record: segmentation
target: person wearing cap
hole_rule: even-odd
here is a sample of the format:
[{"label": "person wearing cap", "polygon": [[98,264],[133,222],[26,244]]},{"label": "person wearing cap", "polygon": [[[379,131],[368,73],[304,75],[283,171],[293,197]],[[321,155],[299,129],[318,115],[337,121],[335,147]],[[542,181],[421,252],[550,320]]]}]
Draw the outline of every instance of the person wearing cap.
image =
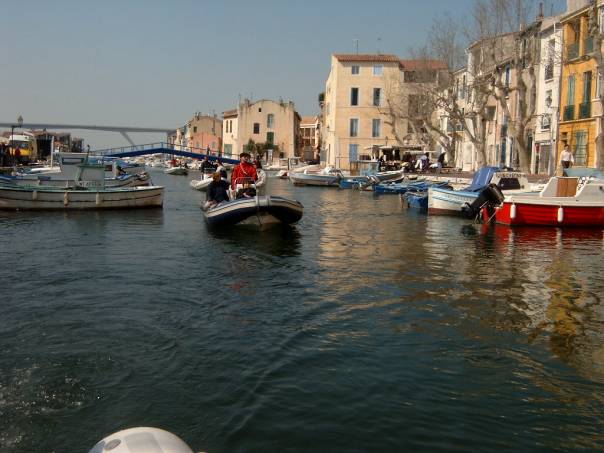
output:
[{"label": "person wearing cap", "polygon": [[256,168],[250,162],[251,155],[245,152],[240,154],[240,163],[234,167],[231,176],[231,185],[234,190],[237,183],[240,183],[246,180],[250,180],[254,182],[258,179]]}]

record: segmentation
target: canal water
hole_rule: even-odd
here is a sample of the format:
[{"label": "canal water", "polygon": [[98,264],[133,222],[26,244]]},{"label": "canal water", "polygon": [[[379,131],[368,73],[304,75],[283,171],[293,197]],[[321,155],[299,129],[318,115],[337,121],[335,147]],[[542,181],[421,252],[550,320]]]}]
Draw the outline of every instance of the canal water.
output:
[{"label": "canal water", "polygon": [[0,452],[85,452],[107,434],[132,426],[156,426],[172,431],[200,452],[318,451],[542,451],[604,448],[604,321],[603,230],[482,228],[462,219],[424,216],[402,207],[398,197],[325,188],[298,188],[276,178],[269,181],[270,192],[297,199],[305,205],[305,217],[294,229],[259,233],[242,228],[208,232],[199,207],[201,194],[188,188],[188,178],[153,173],[154,182],[166,185],[164,209],[133,212],[0,213],[2,264],[0,310]]}]

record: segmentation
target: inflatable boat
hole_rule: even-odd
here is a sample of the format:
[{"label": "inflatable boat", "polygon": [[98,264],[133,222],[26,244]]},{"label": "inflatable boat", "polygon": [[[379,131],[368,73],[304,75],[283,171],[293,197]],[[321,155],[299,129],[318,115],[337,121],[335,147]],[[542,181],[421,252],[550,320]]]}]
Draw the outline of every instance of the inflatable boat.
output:
[{"label": "inflatable boat", "polygon": [[214,227],[229,226],[239,224],[244,224],[262,227],[269,226],[275,224],[293,224],[297,222],[302,218],[304,209],[302,204],[297,201],[277,196],[259,195],[251,197],[245,197],[221,203],[204,211],[205,218],[209,226]]}]

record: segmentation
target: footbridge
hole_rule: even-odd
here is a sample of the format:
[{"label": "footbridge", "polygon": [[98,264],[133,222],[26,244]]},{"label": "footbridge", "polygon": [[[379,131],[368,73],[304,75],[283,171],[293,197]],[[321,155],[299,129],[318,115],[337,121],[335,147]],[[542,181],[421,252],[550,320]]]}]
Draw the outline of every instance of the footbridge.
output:
[{"label": "footbridge", "polygon": [[158,142],[149,144],[137,145],[126,147],[110,148],[90,151],[91,154],[96,155],[110,157],[132,157],[156,154],[163,154],[201,159],[204,159],[207,155],[210,161],[214,161],[219,158],[223,163],[238,164],[239,160],[230,155],[227,156],[210,152],[206,149],[185,146],[163,142]]}]

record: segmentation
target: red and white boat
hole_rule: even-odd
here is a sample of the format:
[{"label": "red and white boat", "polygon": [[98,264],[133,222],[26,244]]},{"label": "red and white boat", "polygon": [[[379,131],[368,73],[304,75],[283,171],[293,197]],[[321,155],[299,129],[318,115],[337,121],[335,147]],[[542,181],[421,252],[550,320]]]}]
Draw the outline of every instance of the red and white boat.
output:
[{"label": "red and white boat", "polygon": [[509,225],[517,225],[566,226],[593,226],[604,227],[604,180],[589,180],[585,181],[575,177],[552,177],[539,194],[517,194],[505,196],[503,203],[495,209],[495,219],[497,223]]}]

